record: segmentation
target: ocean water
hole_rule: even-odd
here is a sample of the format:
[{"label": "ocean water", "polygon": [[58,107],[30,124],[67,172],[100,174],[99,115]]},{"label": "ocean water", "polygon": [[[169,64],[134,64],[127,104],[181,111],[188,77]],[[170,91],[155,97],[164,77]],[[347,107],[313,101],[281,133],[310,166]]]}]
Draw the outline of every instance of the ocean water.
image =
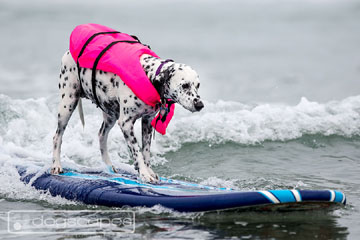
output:
[{"label": "ocean water", "polygon": [[[157,135],[151,150],[154,170],[162,176],[221,187],[230,187],[240,190],[277,189],[335,189],[346,193],[348,203],[346,207],[334,209],[293,212],[279,212],[239,211],[187,214],[177,212],[157,206],[152,208],[132,208],[136,213],[136,230],[134,234],[77,236],[57,233],[34,235],[39,239],[71,239],[79,237],[87,239],[118,238],[135,239],[357,239],[360,234],[360,48],[360,0],[290,0],[164,1],[84,1],[35,1],[0,1],[0,144],[0,239],[34,239],[31,235],[18,236],[7,232],[7,212],[11,210],[71,210],[112,209],[98,206],[90,206],[42,193],[21,182],[15,166],[50,166],[52,153],[52,139],[56,126],[57,105],[59,98],[57,91],[57,80],[61,56],[67,49],[70,32],[78,24],[92,22],[107,25],[121,31],[137,35],[142,41],[149,44],[160,56],[188,64],[199,72],[201,83],[200,92],[206,107],[199,113],[190,113],[178,106],[166,136]],[[85,100],[84,107],[86,125],[83,130],[77,112],[73,115],[64,136],[62,148],[62,164],[76,168],[103,166],[98,148],[97,132],[102,122],[101,111]],[[118,127],[114,127],[109,136],[110,157],[116,166],[131,169],[131,161],[122,133]],[[135,134],[140,137],[140,127],[137,122]]]}]

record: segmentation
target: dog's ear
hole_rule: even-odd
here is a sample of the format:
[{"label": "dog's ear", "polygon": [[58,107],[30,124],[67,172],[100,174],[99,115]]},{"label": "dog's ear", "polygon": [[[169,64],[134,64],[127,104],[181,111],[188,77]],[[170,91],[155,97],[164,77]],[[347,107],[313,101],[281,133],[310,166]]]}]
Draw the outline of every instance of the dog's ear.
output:
[{"label": "dog's ear", "polygon": [[155,82],[154,80],[153,85],[157,91],[160,96],[161,94],[162,89],[161,91],[162,88],[162,85],[160,80],[156,81]]},{"label": "dog's ear", "polygon": [[167,69],[161,73],[158,81],[154,81],[153,84],[153,85],[161,97],[162,95],[163,97],[165,89],[166,85],[169,85],[169,82],[171,78],[171,71],[168,69]]},{"label": "dog's ear", "polygon": [[160,80],[163,84],[164,82],[164,84],[169,82],[171,77],[171,73],[169,69],[166,69],[163,73]]}]

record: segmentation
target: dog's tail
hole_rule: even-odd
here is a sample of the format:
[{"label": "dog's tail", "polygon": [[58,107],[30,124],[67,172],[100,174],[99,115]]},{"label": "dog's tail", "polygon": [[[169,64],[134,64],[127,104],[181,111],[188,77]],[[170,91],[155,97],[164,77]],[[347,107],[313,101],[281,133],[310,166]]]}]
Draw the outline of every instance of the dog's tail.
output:
[{"label": "dog's tail", "polygon": [[83,111],[82,102],[81,98],[79,98],[78,105],[78,109],[80,118],[83,128],[85,127],[84,115]]}]

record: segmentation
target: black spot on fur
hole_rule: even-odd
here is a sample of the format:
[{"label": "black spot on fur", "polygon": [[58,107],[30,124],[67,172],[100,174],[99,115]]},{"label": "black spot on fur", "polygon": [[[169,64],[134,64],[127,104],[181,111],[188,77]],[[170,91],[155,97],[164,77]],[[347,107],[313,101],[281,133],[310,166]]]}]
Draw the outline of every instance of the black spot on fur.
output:
[{"label": "black spot on fur", "polygon": [[112,84],[114,88],[115,86],[115,79],[113,78],[111,78],[110,81]]},{"label": "black spot on fur", "polygon": [[[103,101],[103,105],[107,113],[108,114],[114,118],[114,119],[118,119],[120,115],[120,111],[119,113],[120,107],[119,102],[115,100],[116,101],[104,102]],[[109,126],[106,123],[105,127]]]},{"label": "black spot on fur", "polygon": [[182,88],[185,89],[185,90],[190,88],[190,84],[188,83],[186,83],[182,85]]},{"label": "black spot on fur", "polygon": [[65,94],[66,93],[62,94],[62,98],[64,98]]}]

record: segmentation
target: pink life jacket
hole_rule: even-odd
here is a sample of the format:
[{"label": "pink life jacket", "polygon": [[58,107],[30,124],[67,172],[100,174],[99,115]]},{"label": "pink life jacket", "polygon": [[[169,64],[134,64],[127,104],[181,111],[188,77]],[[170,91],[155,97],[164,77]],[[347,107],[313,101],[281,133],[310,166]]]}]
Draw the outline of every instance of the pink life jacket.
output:
[{"label": "pink life jacket", "polygon": [[[146,104],[154,107],[158,104],[161,104],[160,95],[150,81],[140,63],[140,58],[144,53],[159,58],[149,47],[142,44],[135,36],[131,36],[127,34],[118,32],[108,27],[97,24],[84,24],[76,27],[72,32],[70,38],[70,52],[74,60],[78,65],[78,71],[80,71],[80,67],[93,69],[92,83],[93,87],[93,95],[98,106],[100,106],[96,95],[95,78],[96,69],[117,74],[134,93],[134,94]],[[174,104],[166,111],[165,116],[159,112],[152,122],[153,127],[160,133],[164,135],[167,127],[173,115]],[[156,119],[161,119],[161,121],[153,121]]]}]

